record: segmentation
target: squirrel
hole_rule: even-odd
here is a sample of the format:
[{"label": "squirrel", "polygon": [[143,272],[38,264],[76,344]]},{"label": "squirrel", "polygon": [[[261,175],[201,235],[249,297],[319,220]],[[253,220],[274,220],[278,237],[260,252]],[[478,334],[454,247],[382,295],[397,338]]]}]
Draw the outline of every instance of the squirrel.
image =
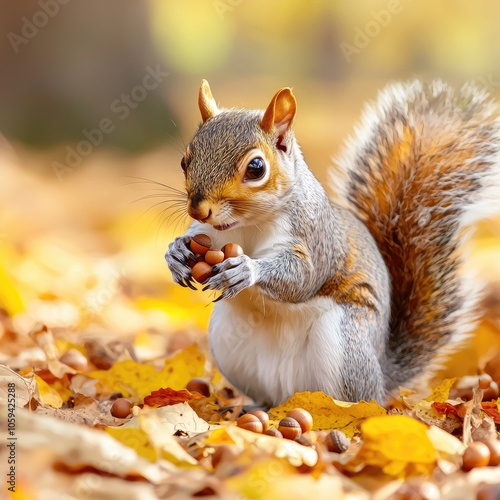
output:
[{"label": "squirrel", "polygon": [[181,161],[187,193],[187,212],[194,220],[185,234],[171,242],[165,257],[176,283],[194,288],[188,260],[195,258],[188,245],[194,234],[207,233],[218,248],[229,242],[238,243],[246,254],[228,259],[213,267],[213,275],[204,282],[204,288],[222,292],[212,311],[209,327],[209,346],[220,371],[233,385],[262,407],[275,407],[298,391],[321,391],[343,401],[373,400],[385,404],[400,386],[410,387],[427,380],[443,359],[470,336],[478,317],[480,288],[465,272],[464,248],[475,221],[500,213],[500,121],[486,91],[469,84],[456,91],[442,81],[395,83],[383,90],[375,103],[368,104],[360,125],[329,173],[332,195],[328,195],[306,164],[292,129],[298,105],[290,87],[278,90],[265,110],[219,109],[207,82],[202,80],[198,101],[202,120]]}]

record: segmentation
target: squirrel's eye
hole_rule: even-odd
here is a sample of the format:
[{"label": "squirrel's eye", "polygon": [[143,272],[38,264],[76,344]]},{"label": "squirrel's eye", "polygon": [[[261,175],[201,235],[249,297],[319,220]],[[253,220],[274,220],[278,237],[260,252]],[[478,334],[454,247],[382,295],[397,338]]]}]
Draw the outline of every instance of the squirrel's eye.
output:
[{"label": "squirrel's eye", "polygon": [[181,162],[181,167],[184,172],[185,174],[186,172],[187,166],[186,162],[185,157],[182,157]]},{"label": "squirrel's eye", "polygon": [[247,180],[254,180],[261,179],[265,175],[266,171],[266,165],[264,160],[259,157],[255,157],[248,163],[245,174],[244,179]]}]

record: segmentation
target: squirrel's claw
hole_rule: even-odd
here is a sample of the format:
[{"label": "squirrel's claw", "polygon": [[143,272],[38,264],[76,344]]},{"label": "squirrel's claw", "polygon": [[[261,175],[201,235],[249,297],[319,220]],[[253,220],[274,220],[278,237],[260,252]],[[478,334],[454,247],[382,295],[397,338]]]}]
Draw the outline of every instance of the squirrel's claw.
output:
[{"label": "squirrel's claw", "polygon": [[174,240],[169,246],[168,250],[165,255],[166,262],[172,274],[174,281],[178,284],[184,287],[188,287],[194,290],[197,290],[192,283],[192,279],[191,270],[188,264],[189,259],[194,259],[194,255],[188,246],[190,239],[191,238],[184,235]]},{"label": "squirrel's claw", "polygon": [[205,282],[203,290],[217,290],[222,291],[221,296],[214,300],[213,303],[223,299],[232,298],[244,289],[249,287],[255,284],[255,266],[253,260],[246,255],[242,255],[237,257],[231,258],[213,267],[214,275]]},{"label": "squirrel's claw", "polygon": [[184,286],[188,286],[191,289],[195,291],[198,289],[193,285],[193,284],[191,279],[190,279],[185,282],[187,284]]}]

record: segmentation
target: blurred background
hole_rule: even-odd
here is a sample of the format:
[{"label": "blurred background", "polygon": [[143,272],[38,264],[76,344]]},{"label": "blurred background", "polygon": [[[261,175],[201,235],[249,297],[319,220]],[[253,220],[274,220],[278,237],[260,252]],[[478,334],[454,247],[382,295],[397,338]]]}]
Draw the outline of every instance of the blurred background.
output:
[{"label": "blurred background", "polygon": [[[205,332],[210,309],[210,296],[173,286],[162,255],[173,237],[181,232],[188,220],[169,214],[160,186],[136,179],[143,178],[182,188],[183,178],[179,163],[183,149],[198,125],[197,93],[201,78],[208,79],[217,102],[226,107],[265,107],[278,87],[293,86],[300,106],[295,129],[310,167],[323,182],[329,165],[358,120],[364,101],[376,98],[378,90],[392,81],[417,77],[427,80],[441,77],[457,87],[472,79],[495,95],[500,94],[500,5],[496,2],[384,0],[357,1],[171,0],[27,0],[3,3],[0,18],[0,305],[13,331],[26,332],[36,319],[75,335],[129,336],[152,357],[165,340],[172,351]],[[489,285],[488,304],[480,334],[460,363],[461,372],[474,372],[480,360],[499,347],[498,299],[500,222],[494,221],[481,225],[470,262]]]}]

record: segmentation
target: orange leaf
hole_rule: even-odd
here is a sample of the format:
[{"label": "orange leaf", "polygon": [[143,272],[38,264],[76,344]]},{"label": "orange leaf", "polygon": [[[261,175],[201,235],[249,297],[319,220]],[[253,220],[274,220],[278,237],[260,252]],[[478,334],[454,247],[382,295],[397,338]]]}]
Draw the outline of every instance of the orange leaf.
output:
[{"label": "orange leaf", "polygon": [[144,403],[149,406],[166,406],[181,403],[195,399],[200,399],[204,396],[196,392],[192,393],[187,390],[181,390],[177,391],[168,387],[167,389],[161,388],[158,390],[152,391],[150,395],[144,397]]},{"label": "orange leaf", "polygon": [[492,401],[490,402],[482,402],[482,407],[483,411],[489,415],[494,420],[495,424],[500,424],[500,413],[498,409],[497,401]]},{"label": "orange leaf", "polygon": [[456,407],[453,405],[449,403],[443,402],[435,402],[431,405],[438,413],[446,415],[446,416],[458,413]]}]

